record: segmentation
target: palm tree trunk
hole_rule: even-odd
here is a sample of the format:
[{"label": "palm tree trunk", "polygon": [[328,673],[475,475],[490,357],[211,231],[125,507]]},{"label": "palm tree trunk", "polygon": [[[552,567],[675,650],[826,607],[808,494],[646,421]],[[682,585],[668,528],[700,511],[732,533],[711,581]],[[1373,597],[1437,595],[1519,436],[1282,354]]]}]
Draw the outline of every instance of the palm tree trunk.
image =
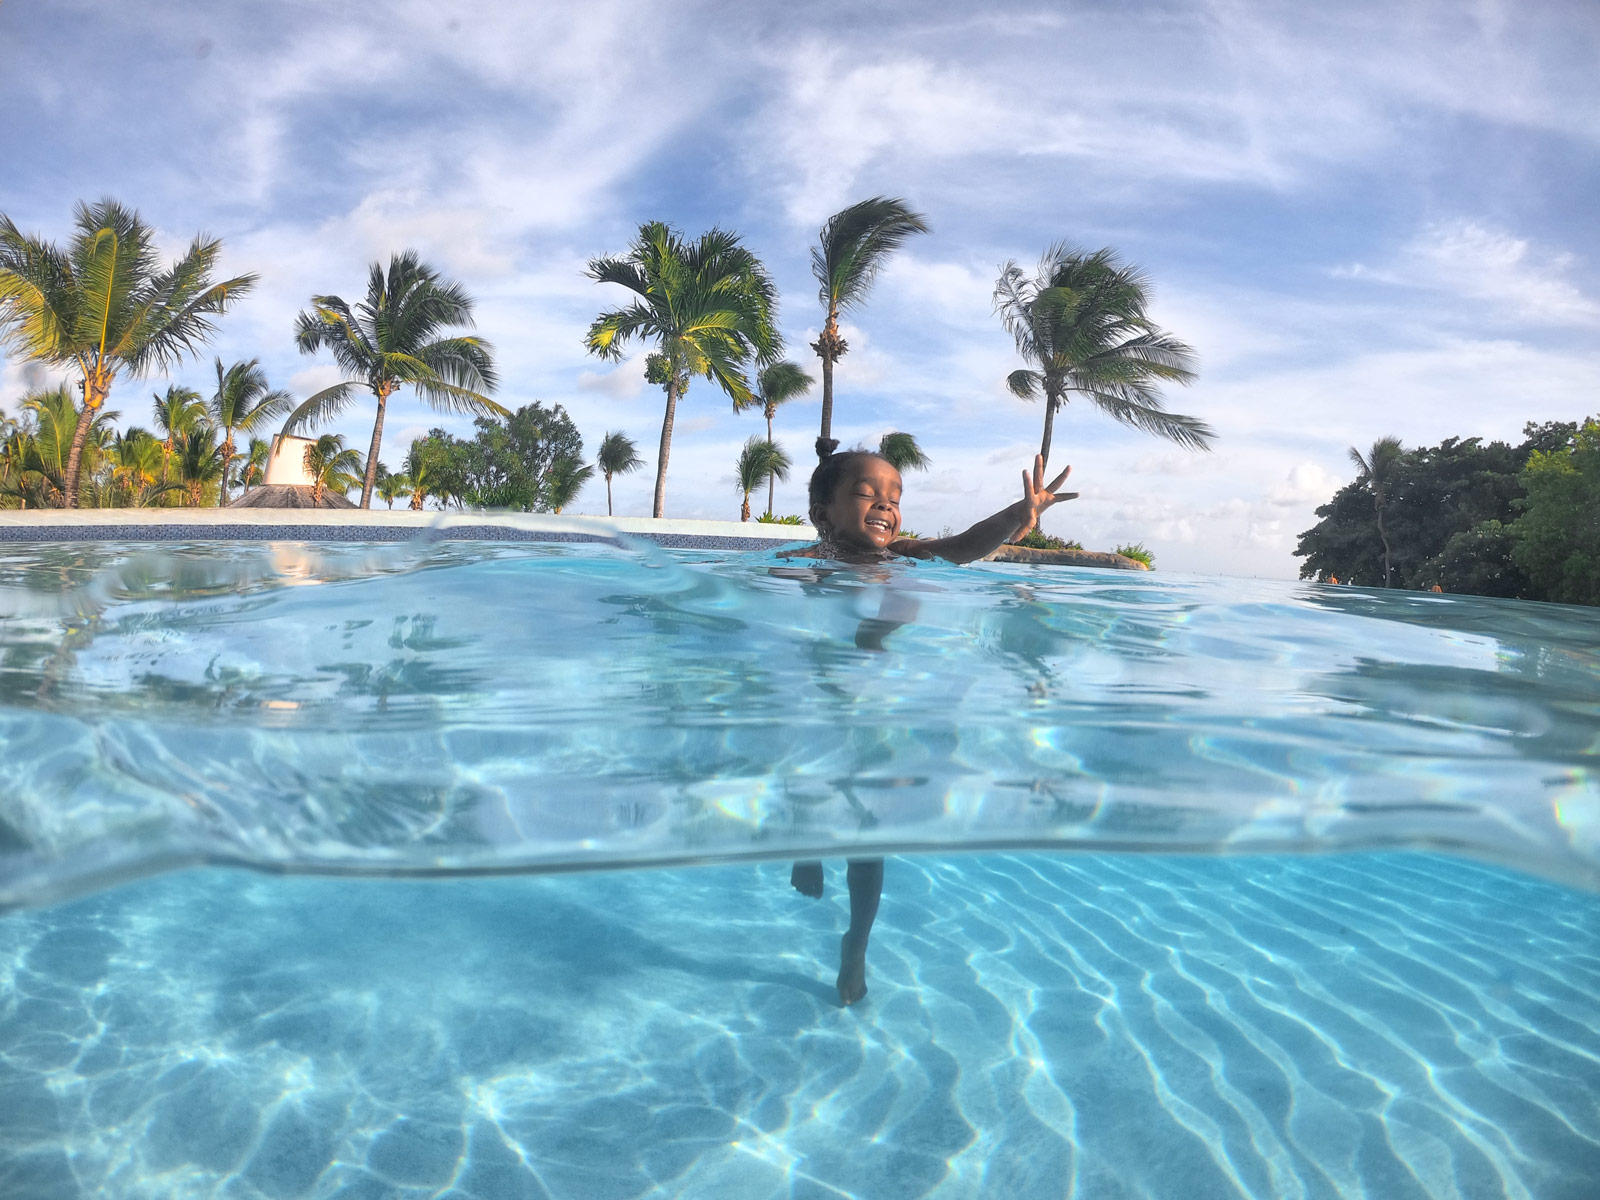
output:
[{"label": "palm tree trunk", "polygon": [[423,507],[424,493],[419,489],[414,489],[410,501],[409,507],[414,511],[421,511]]},{"label": "palm tree trunk", "polygon": [[1046,399],[1044,428],[1040,453],[1044,465],[1048,467],[1049,455],[1052,441],[1054,416],[1059,403],[1058,399],[1047,392]]},{"label": "palm tree trunk", "polygon": [[750,518],[750,512],[749,493],[745,491],[741,509],[741,522],[748,522]]},{"label": "palm tree trunk", "polygon": [[225,439],[222,448],[222,472],[219,482],[219,507],[226,507],[228,500],[228,472],[232,457],[234,457],[233,446],[231,438],[231,430]]},{"label": "palm tree trunk", "polygon": [[79,413],[65,469],[62,506],[69,510],[77,507],[82,456],[89,430],[98,409],[109,389],[110,381],[92,373],[83,380],[84,406]]},{"label": "palm tree trunk", "polygon": [[662,429],[658,454],[658,470],[654,494],[653,517],[659,518],[663,517],[665,481],[670,449],[670,444],[675,414],[675,407],[678,396],[678,381],[675,374],[666,387],[667,402]]},{"label": "palm tree trunk", "polygon": [[612,475],[608,471],[605,476],[607,489],[608,505],[608,517],[613,516],[612,493]]},{"label": "palm tree trunk", "polygon": [[831,437],[831,428],[833,404],[833,364],[843,352],[845,345],[838,332],[836,314],[830,311],[824,328],[817,341],[811,345],[821,359],[823,380],[821,430],[815,446],[819,460],[825,459],[837,449],[838,442]]},{"label": "palm tree trunk", "polygon": [[370,509],[372,496],[375,486],[384,419],[388,391],[380,387],[374,390],[378,400],[376,417],[367,460],[361,500],[359,507],[363,509]]},{"label": "palm tree trunk", "polygon": [[77,507],[81,462],[83,449],[86,443],[89,426],[92,420],[93,412],[87,408],[79,414],[66,465],[63,493],[63,508],[72,509]]},{"label": "palm tree trunk", "polygon": [[[775,481],[776,473],[769,474],[769,495],[766,515],[770,518],[773,514]],[[766,415],[769,445],[773,443],[772,414],[770,408]]]},{"label": "palm tree trunk", "polygon": [[1391,551],[1390,544],[1387,538],[1383,520],[1382,492],[1374,491],[1376,521],[1378,532],[1384,548],[1384,583],[1385,589],[1391,587]]}]

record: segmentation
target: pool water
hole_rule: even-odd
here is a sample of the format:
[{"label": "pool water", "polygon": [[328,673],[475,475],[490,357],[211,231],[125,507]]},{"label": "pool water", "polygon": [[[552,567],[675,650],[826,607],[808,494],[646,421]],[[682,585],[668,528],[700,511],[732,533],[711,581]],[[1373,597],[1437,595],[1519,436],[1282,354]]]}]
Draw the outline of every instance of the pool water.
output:
[{"label": "pool water", "polygon": [[[614,546],[419,543],[400,546],[31,546],[0,553],[0,1197],[866,1197],[1584,1197],[1600,1191],[1600,615],[1591,610],[1307,585],[985,565],[825,573],[778,559]],[[863,1004],[841,1009],[835,989],[845,855],[890,855]],[[789,859],[832,858],[822,902],[788,887]]]},{"label": "pool water", "polygon": [[891,858],[862,1004],[841,1010],[831,982],[846,913],[837,869],[820,904],[797,895],[780,864],[442,882],[281,879],[215,869],[171,875],[0,922],[0,1195],[16,1200],[104,1197],[574,1197],[1384,1197],[1531,1197],[1591,1200],[1600,1171],[1600,898],[1442,856],[1394,853],[1331,858],[1233,858],[1036,854]]}]

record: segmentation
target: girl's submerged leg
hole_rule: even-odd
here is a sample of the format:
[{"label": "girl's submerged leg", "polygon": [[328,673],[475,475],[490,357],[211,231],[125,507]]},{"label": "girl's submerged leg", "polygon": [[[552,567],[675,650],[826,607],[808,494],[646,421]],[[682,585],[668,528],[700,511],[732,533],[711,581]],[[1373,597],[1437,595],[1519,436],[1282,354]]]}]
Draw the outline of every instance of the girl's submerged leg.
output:
[{"label": "girl's submerged leg", "polygon": [[841,959],[837,985],[842,1005],[849,1005],[863,998],[867,992],[865,977],[865,955],[870,934],[879,906],[883,881],[884,859],[850,859],[847,874],[851,914],[850,926],[841,943]]}]

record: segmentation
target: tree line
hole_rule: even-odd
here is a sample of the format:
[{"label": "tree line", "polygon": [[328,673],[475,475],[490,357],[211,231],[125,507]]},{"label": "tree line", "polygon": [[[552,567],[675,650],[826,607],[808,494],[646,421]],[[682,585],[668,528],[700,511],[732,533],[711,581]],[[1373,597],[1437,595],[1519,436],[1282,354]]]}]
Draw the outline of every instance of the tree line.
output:
[{"label": "tree line", "polygon": [[1521,444],[1450,437],[1436,446],[1405,449],[1397,437],[1379,438],[1368,451],[1350,450],[1358,475],[1315,511],[1319,523],[1299,535],[1300,578],[1591,605],[1600,604],[1600,416],[1580,422],[1528,423]]},{"label": "tree line", "polygon": [[[0,344],[10,353],[77,374],[77,382],[25,398],[0,447],[0,503],[48,506],[227,503],[231,489],[258,482],[268,443],[259,434],[281,417],[281,434],[307,432],[358,403],[373,405],[372,435],[364,456],[332,434],[316,439],[306,454],[318,488],[360,486],[362,508],[378,498],[560,510],[596,472],[611,481],[645,465],[629,438],[608,432],[592,465],[562,406],[529,405],[512,413],[491,397],[499,385],[492,345],[472,332],[474,299],[408,250],[371,265],[361,300],[319,293],[294,321],[294,341],[303,354],[329,353],[345,378],[299,402],[266,384],[257,359],[217,368],[219,388],[209,399],[176,385],[155,397],[155,430],[115,431],[106,403],[117,380],[168,372],[199,354],[223,316],[259,281],[254,273],[215,279],[221,242],[201,236],[174,264],[161,263],[150,229],[131,208],[106,200],[76,208],[73,235],[65,248],[24,233],[0,215]],[[600,312],[584,338],[589,353],[616,362],[635,341],[648,345],[645,378],[665,392],[665,408],[656,462],[653,515],[662,517],[675,410],[695,378],[713,382],[738,411],[761,411],[768,430],[745,444],[734,472],[746,520],[752,494],[765,482],[771,520],[774,482],[786,478],[793,461],[773,436],[777,408],[810,390],[816,381],[783,355],[772,276],[736,233],[715,229],[693,240],[663,222],[647,222],[624,254],[590,260],[589,277],[633,292],[632,303]],[[1108,249],[1088,253],[1059,243],[1049,248],[1032,276],[1008,262],[995,285],[994,305],[1026,365],[1005,381],[1015,396],[1045,401],[1041,455],[1049,459],[1056,412],[1076,394],[1123,423],[1200,450],[1215,436],[1201,420],[1166,412],[1159,387],[1193,381],[1193,351],[1148,319],[1148,278]],[[810,255],[823,312],[822,332],[813,344],[823,376],[818,458],[833,452],[834,366],[848,351],[840,319],[860,307],[891,254],[929,225],[901,199],[878,196],[848,207],[825,221]],[[380,459],[387,401],[406,387],[437,410],[474,416],[476,435],[462,440],[437,429],[410,447],[402,470],[390,473]],[[907,468],[926,464],[911,435],[895,433],[884,444],[911,448]]]}]

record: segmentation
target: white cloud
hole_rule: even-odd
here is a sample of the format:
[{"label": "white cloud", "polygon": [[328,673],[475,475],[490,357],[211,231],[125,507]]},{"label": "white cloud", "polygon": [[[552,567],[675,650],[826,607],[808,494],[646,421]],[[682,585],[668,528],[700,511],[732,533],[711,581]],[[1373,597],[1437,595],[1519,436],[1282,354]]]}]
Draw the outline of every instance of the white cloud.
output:
[{"label": "white cloud", "polygon": [[1584,293],[1569,277],[1577,263],[1571,252],[1539,251],[1525,238],[1474,221],[1459,219],[1429,224],[1397,253],[1393,262],[1376,268],[1357,263],[1334,269],[1335,276],[1348,279],[1417,288],[1478,301],[1508,319],[1534,325],[1600,326],[1600,302]]}]

